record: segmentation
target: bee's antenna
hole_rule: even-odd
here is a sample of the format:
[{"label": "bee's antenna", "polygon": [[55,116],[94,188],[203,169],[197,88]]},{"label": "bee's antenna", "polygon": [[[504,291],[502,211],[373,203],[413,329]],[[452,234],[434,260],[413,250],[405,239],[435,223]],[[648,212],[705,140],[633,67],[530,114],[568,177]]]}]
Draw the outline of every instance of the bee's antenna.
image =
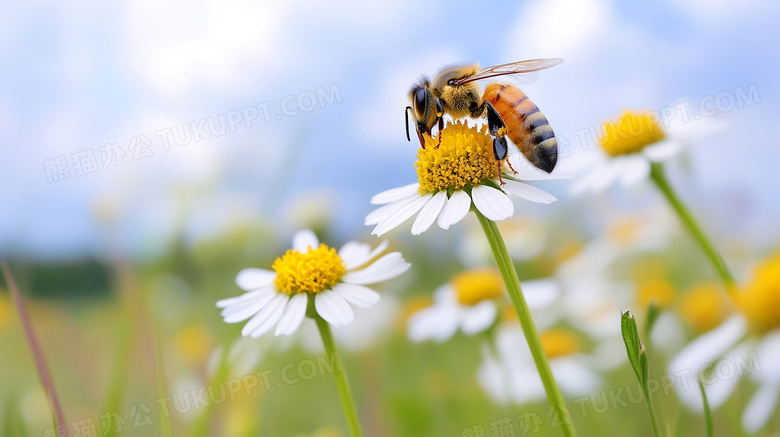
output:
[{"label": "bee's antenna", "polygon": [[409,132],[408,123],[408,115],[410,110],[412,110],[411,106],[407,106],[405,110],[405,123],[407,140],[410,142],[411,141]]}]

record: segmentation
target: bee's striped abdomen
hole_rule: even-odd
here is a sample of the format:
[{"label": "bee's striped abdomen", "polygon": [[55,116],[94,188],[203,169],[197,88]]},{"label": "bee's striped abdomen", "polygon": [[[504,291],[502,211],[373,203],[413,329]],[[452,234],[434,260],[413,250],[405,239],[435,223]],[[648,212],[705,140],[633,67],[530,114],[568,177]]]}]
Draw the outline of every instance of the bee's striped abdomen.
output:
[{"label": "bee's striped abdomen", "polygon": [[537,167],[551,173],[557,161],[557,141],[551,126],[545,116],[533,102],[518,88],[508,84],[492,84],[487,86],[483,98],[491,103],[499,113],[508,131],[507,135],[529,161]]}]

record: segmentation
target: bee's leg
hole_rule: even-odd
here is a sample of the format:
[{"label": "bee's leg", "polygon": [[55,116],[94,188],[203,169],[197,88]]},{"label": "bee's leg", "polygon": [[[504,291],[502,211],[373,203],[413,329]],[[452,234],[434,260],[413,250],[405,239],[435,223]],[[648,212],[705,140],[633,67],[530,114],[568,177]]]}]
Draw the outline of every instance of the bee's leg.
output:
[{"label": "bee's leg", "polygon": [[488,126],[491,136],[496,137],[502,137],[506,135],[508,131],[502,118],[490,101],[485,100],[478,106],[474,106],[471,110],[470,114],[472,118],[480,118],[486,111],[487,115]]},{"label": "bee's leg", "polygon": [[441,143],[442,133],[444,126],[443,113],[444,115],[443,102],[438,96],[435,101],[435,105],[438,122],[438,142],[436,148],[438,149]]},{"label": "bee's leg", "polygon": [[422,149],[425,149],[425,144],[423,136],[420,132],[416,130],[418,136]]},{"label": "bee's leg", "polygon": [[487,118],[489,130],[492,136],[497,137],[503,138],[507,133],[507,129],[505,124],[498,112],[489,101],[485,100],[483,103],[485,106],[485,110],[487,114]]},{"label": "bee's leg", "polygon": [[485,100],[479,105],[476,104],[476,102],[472,102],[472,104],[470,107],[470,117],[476,119],[482,116],[485,110],[487,102],[489,101]]},{"label": "bee's leg", "polygon": [[408,114],[409,116],[409,111],[413,109],[412,108],[411,106],[407,106],[405,110],[405,124],[407,140],[410,142],[411,141],[409,131],[409,119]]},{"label": "bee's leg", "polygon": [[518,173],[513,167],[510,160],[508,158],[506,161],[509,167],[515,175],[516,174]]},{"label": "bee's leg", "polygon": [[494,156],[497,162],[500,185],[504,185],[505,183],[502,177],[502,163],[507,159],[508,147],[505,137],[498,137],[493,139],[493,146]]}]

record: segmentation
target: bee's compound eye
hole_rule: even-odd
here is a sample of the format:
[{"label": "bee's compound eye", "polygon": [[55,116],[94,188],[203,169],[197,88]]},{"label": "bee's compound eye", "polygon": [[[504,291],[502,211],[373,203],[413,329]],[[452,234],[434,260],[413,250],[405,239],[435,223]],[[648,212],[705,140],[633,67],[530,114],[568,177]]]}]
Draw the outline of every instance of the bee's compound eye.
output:
[{"label": "bee's compound eye", "polygon": [[457,81],[454,79],[450,79],[449,81],[448,79],[447,85],[451,86],[455,86],[457,85]]},{"label": "bee's compound eye", "polygon": [[427,106],[428,91],[425,87],[420,87],[415,94],[415,102],[416,110],[420,113],[424,113]]}]

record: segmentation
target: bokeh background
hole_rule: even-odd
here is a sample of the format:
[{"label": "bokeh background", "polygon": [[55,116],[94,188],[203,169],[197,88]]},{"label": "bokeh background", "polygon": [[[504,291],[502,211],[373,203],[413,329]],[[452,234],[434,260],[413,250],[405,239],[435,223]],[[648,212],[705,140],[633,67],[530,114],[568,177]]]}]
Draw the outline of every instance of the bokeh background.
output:
[{"label": "bokeh background", "polygon": [[[663,1],[645,5],[605,0],[536,1],[492,4],[402,1],[384,4],[357,2],[5,2],[0,8],[0,256],[11,263],[45,351],[68,419],[99,418],[112,408],[128,420],[132,406],[151,406],[151,427],[126,426],[120,435],[156,435],[161,423],[155,399],[206,385],[215,375],[240,374],[240,364],[222,366],[241,329],[221,323],[215,300],[240,293],[232,278],[245,266],[269,267],[299,228],[310,227],[335,247],[351,239],[377,243],[363,223],[372,194],[414,181],[415,143],[406,142],[402,114],[409,86],[422,74],[432,75],[445,64],[473,61],[485,66],[538,57],[563,57],[566,61],[522,86],[550,119],[562,148],[560,170],[575,174],[597,149],[582,134],[627,109],[661,111],[674,105],[727,127],[696,145],[670,167],[671,179],[721,249],[741,282],[747,280],[756,261],[776,251],[780,238],[774,129],[778,115],[778,5],[768,1]],[[475,380],[482,339],[460,335],[445,344],[409,344],[403,323],[417,298],[424,298],[464,267],[492,262],[477,255],[474,217],[448,231],[434,229],[413,240],[406,225],[388,235],[414,266],[409,275],[385,286],[387,304],[374,315],[370,338],[341,340],[355,345],[346,356],[368,435],[459,435],[470,426],[488,422],[536,408],[546,418],[545,405],[494,406]],[[599,196],[572,197],[566,180],[538,183],[560,199],[550,207],[517,202],[518,246],[529,247],[518,264],[523,280],[554,276],[561,262],[591,240],[605,237],[619,219],[639,227],[663,222],[669,243],[634,262],[612,266],[607,274],[628,280],[647,261],[664,272],[679,291],[715,276],[673,219],[661,219],[668,207],[649,184],[615,188]],[[170,418],[174,436],[208,428],[208,435],[346,435],[332,380],[325,376]],[[43,435],[51,416],[7,289],[0,289],[0,425],[7,435]],[[280,368],[315,356],[317,335],[313,341],[266,338],[238,348],[248,372]],[[629,426],[635,435],[651,435],[642,404],[575,421],[584,435],[599,435],[617,426]],[[722,425],[739,433],[739,416],[750,391],[723,406]],[[699,429],[670,395],[661,409],[668,421]],[[221,135],[194,138],[192,126],[231,121],[236,122]],[[617,387],[633,382],[630,368],[623,366],[606,376],[607,385]],[[91,153],[95,167],[82,160]],[[749,104],[736,104],[746,94]]]}]

